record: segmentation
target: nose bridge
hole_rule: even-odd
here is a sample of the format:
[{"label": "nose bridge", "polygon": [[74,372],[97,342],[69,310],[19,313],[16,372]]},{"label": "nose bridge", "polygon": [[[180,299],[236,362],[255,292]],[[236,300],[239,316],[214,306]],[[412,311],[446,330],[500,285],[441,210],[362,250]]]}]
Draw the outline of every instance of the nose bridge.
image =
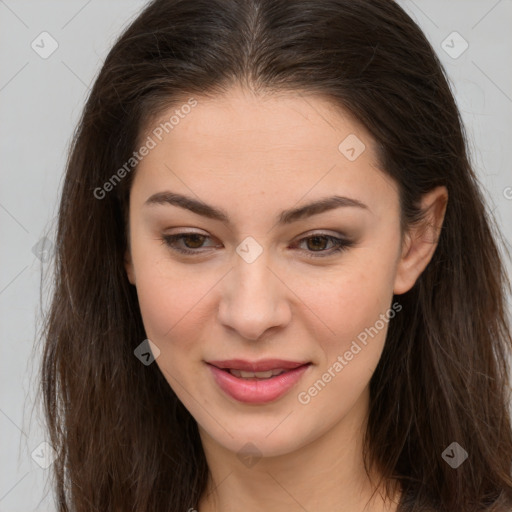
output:
[{"label": "nose bridge", "polygon": [[259,300],[268,304],[275,284],[270,282],[275,278],[269,268],[268,263],[268,259],[263,255],[254,261],[249,263],[241,258],[237,261],[234,271],[235,289],[235,293],[238,301],[249,300],[253,302]]},{"label": "nose bridge", "polygon": [[285,298],[285,292],[281,283],[270,269],[270,263],[266,252],[262,252],[257,258],[252,261],[238,255],[235,258],[234,267],[225,280],[219,310],[219,318],[221,323],[234,329],[242,336],[249,339],[257,339],[269,328],[284,324],[290,318]]}]

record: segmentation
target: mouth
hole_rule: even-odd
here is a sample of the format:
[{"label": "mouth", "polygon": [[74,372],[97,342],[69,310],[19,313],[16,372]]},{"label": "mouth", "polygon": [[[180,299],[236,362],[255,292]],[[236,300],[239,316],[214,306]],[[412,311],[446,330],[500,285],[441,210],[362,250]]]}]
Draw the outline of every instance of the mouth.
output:
[{"label": "mouth", "polygon": [[277,359],[252,362],[238,359],[225,361],[205,361],[212,372],[214,378],[220,389],[235,400],[247,403],[264,403],[276,400],[289,391],[299,380],[312,363],[308,362],[299,362]]},{"label": "mouth", "polygon": [[263,372],[249,372],[241,370],[235,369],[226,369],[221,369],[228,372],[232,375],[236,377],[241,378],[248,380],[266,380],[275,376],[281,375],[281,374],[286,372],[288,370],[280,369],[276,369],[270,370]]},{"label": "mouth", "polygon": [[238,359],[220,361],[208,361],[207,363],[225,371],[229,372],[235,377],[247,379],[268,379],[286,372],[300,367],[310,363],[306,362],[301,362],[279,359],[269,359],[251,362],[246,360]]}]

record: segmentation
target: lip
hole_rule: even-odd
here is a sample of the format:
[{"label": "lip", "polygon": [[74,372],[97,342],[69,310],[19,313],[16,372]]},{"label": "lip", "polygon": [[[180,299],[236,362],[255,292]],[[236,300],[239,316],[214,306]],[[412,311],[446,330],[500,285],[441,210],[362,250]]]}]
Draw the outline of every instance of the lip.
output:
[{"label": "lip", "polygon": [[[279,360],[266,360],[255,363],[239,360],[231,360],[229,361],[212,361],[206,363],[213,375],[214,379],[221,390],[235,400],[249,404],[262,404],[276,401],[288,392],[301,378],[311,365],[311,363],[301,363]],[[267,379],[257,380],[248,380],[234,376],[228,371],[220,368],[228,368],[254,372],[280,368],[287,371],[279,375]]]},{"label": "lip", "polygon": [[240,359],[231,359],[229,360],[207,361],[207,363],[221,369],[235,369],[253,372],[259,372],[277,369],[291,370],[309,363],[306,361],[300,362],[278,359],[267,359],[253,362]]}]

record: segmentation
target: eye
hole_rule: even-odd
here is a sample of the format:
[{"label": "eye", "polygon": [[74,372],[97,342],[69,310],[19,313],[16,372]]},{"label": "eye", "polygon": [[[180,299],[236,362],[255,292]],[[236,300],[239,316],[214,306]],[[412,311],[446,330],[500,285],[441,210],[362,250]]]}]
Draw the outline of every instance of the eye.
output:
[{"label": "eye", "polygon": [[[306,257],[316,258],[323,257],[327,257],[347,249],[353,246],[354,242],[350,240],[322,233],[318,233],[310,236],[301,238],[296,245],[301,245],[306,243],[307,249],[300,249],[305,253]],[[196,255],[206,251],[200,250],[205,248],[204,242],[212,238],[207,235],[190,231],[189,233],[184,233],[165,235],[161,237],[162,242],[172,250],[183,254]],[[333,244],[330,248],[326,247],[329,243]],[[207,247],[220,247],[213,245]]]},{"label": "eye", "polygon": [[[327,257],[347,249],[353,246],[354,242],[350,240],[340,238],[330,235],[322,233],[317,233],[299,240],[299,244],[306,242],[307,249],[305,250],[306,254],[306,257],[316,258],[323,257]],[[333,245],[329,250],[325,250],[325,247],[330,241]]]},{"label": "eye", "polygon": [[[188,233],[184,233],[168,235],[162,235],[162,242],[164,243],[173,250],[183,254],[197,254],[204,251],[200,251],[196,250],[202,247],[205,239],[209,239],[210,237],[199,233],[192,232]],[[176,245],[177,242],[183,242],[186,247]]]}]

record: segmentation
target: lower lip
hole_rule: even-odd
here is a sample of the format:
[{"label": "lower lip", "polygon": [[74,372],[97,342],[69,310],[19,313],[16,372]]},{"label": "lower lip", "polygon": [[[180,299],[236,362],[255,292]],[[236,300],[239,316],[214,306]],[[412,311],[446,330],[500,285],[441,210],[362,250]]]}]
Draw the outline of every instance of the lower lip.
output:
[{"label": "lower lip", "polygon": [[304,365],[268,379],[256,380],[249,380],[236,377],[228,371],[222,370],[212,365],[208,364],[219,387],[227,394],[236,400],[246,403],[259,404],[271,402],[278,399],[286,393],[297,383],[311,364]]}]

